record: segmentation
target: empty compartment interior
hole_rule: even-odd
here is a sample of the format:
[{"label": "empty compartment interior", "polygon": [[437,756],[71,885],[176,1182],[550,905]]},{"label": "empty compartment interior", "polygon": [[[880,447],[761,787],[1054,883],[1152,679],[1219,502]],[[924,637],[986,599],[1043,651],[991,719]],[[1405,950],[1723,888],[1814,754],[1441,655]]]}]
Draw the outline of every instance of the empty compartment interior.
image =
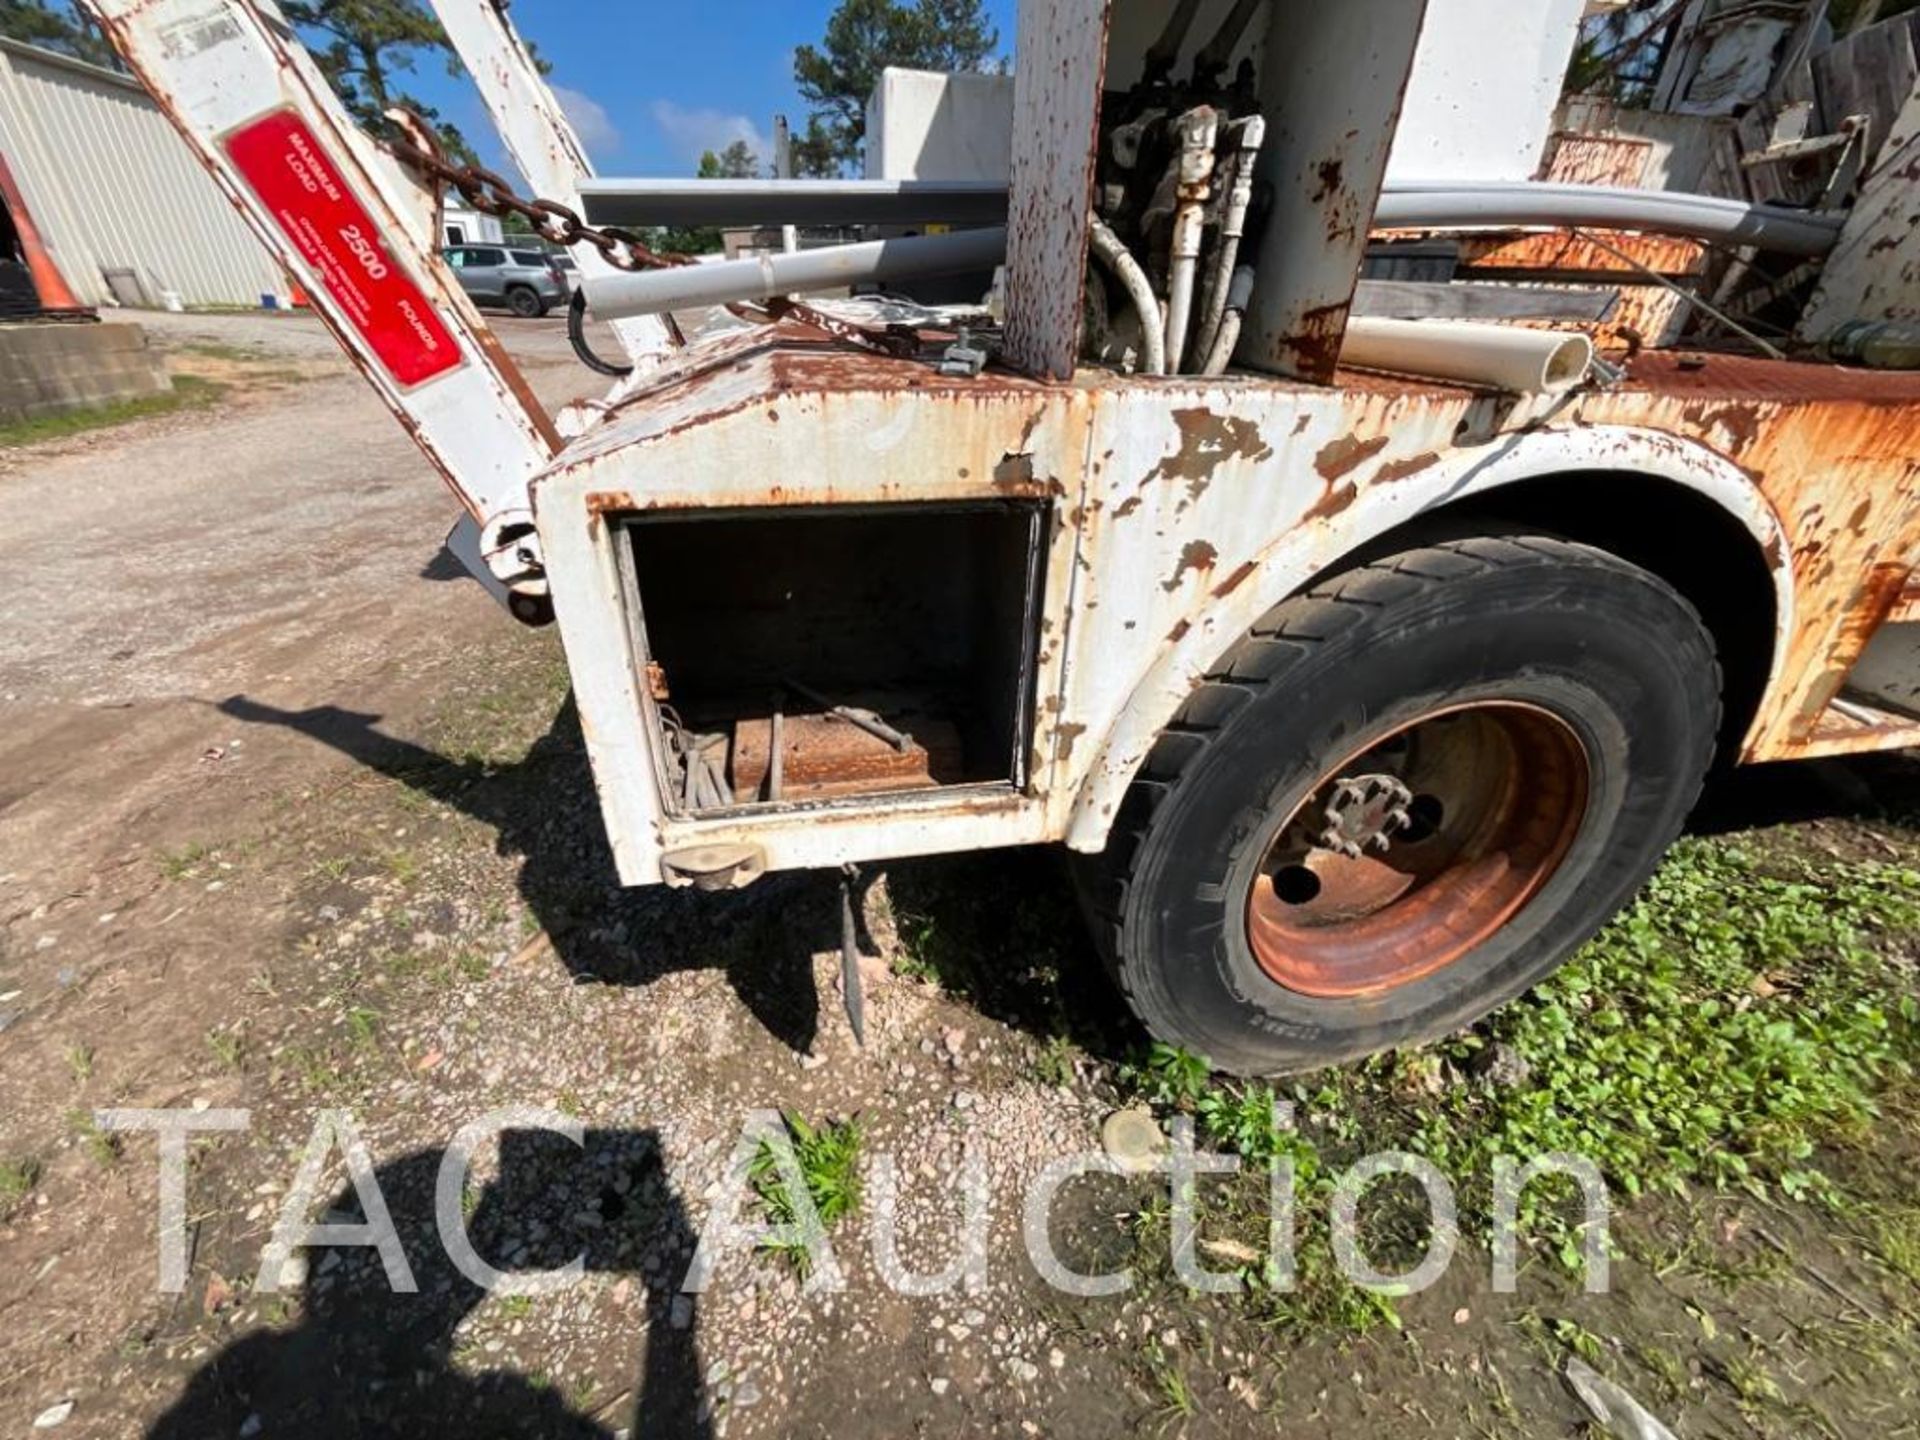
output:
[{"label": "empty compartment interior", "polygon": [[1877,632],[1851,674],[1844,692],[1845,697],[1884,711],[1890,711],[1909,718],[1920,718],[1920,621],[1884,624]]},{"label": "empty compartment interior", "polygon": [[1008,502],[964,505],[807,509],[639,518],[625,526],[638,634],[661,724],[666,784],[677,809],[694,812],[758,803],[791,803],[993,782],[1024,786],[1045,506]]}]

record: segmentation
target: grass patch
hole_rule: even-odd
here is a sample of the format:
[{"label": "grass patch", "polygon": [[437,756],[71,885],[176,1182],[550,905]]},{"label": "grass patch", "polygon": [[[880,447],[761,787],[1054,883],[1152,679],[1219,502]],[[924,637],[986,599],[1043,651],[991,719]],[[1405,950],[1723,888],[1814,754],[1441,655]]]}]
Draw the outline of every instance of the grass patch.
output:
[{"label": "grass patch", "polygon": [[[1485,1238],[1494,1158],[1563,1153],[1592,1158],[1617,1194],[1689,1194],[1694,1188],[1835,1205],[1844,1197],[1821,1163],[1821,1149],[1865,1143],[1885,1089],[1913,1074],[1920,1024],[1915,995],[1901,992],[1876,944],[1889,935],[1920,930],[1920,873],[1895,865],[1767,860],[1721,840],[1683,841],[1639,900],[1555,977],[1469,1032],[1432,1046],[1290,1080],[1281,1088],[1214,1080],[1205,1061],[1161,1046],[1124,1073],[1134,1089],[1162,1111],[1191,1114],[1203,1143],[1249,1161],[1243,1218],[1226,1183],[1214,1222],[1262,1243],[1266,1164],[1292,1160],[1298,1217],[1297,1284],[1290,1294],[1262,1293],[1264,1313],[1289,1328],[1363,1330],[1392,1316],[1392,1297],[1356,1293],[1328,1263],[1324,1203],[1346,1162],[1377,1149],[1400,1148],[1425,1156],[1455,1181],[1465,1235]],[[1361,1208],[1362,1237],[1381,1269],[1399,1253],[1416,1259],[1425,1245],[1425,1207],[1384,1181]],[[1570,1188],[1543,1181],[1522,1197],[1521,1226],[1570,1270],[1581,1260]],[[1896,1220],[1875,1246],[1896,1274],[1912,1261],[1904,1226]],[[1295,1102],[1303,1124],[1285,1132],[1272,1119],[1275,1096]]]},{"label": "grass patch", "polygon": [[293,1045],[283,1051],[285,1066],[308,1092],[317,1096],[330,1096],[344,1084],[344,1078],[327,1052],[310,1045]]},{"label": "grass patch", "polygon": [[0,1162],[0,1223],[9,1220],[25,1200],[36,1189],[42,1174],[42,1166],[38,1158],[28,1157],[22,1159]]},{"label": "grass patch", "polygon": [[401,849],[389,853],[385,858],[385,865],[392,878],[405,888],[412,889],[418,882],[423,871],[418,855],[409,849]]},{"label": "grass patch", "polygon": [[113,1166],[119,1159],[122,1152],[120,1135],[101,1128],[93,1112],[85,1109],[76,1109],[69,1112],[69,1126],[77,1141],[90,1159],[103,1168]]},{"label": "grass patch", "polygon": [[36,417],[0,425],[0,449],[31,445],[161,415],[206,407],[220,399],[227,387],[198,377],[177,376],[169,393],[117,402],[108,405]]},{"label": "grass patch", "polygon": [[156,854],[156,862],[163,876],[170,881],[177,881],[191,877],[202,862],[210,858],[213,852],[210,846],[194,841],[176,850],[162,850]]},{"label": "grass patch", "polygon": [[1449,1064],[1469,1067],[1488,1045],[1506,1046],[1530,1071],[1523,1086],[1451,1086],[1422,1116],[1414,1136],[1430,1159],[1463,1172],[1485,1173],[1494,1154],[1573,1153],[1591,1156],[1623,1191],[1683,1193],[1691,1183],[1799,1198],[1836,1198],[1814,1155],[1819,1146],[1863,1140],[1877,1113],[1875,1097],[1885,1085],[1911,1072],[1920,1013],[1915,997],[1888,991],[1889,969],[1872,942],[1885,933],[1920,928],[1920,873],[1894,866],[1849,864],[1768,872],[1738,847],[1702,840],[1682,844],[1639,902],[1532,997],[1497,1014],[1480,1032],[1440,1048]]},{"label": "grass patch", "polygon": [[244,1068],[245,1046],[243,1035],[238,1030],[216,1027],[207,1031],[206,1040],[210,1053],[223,1070],[237,1073]]},{"label": "grass patch", "polygon": [[499,1314],[506,1320],[521,1320],[531,1315],[533,1308],[533,1300],[531,1296],[520,1294],[503,1296],[498,1303]]},{"label": "grass patch", "polygon": [[1180,1368],[1166,1354],[1159,1342],[1155,1340],[1148,1343],[1144,1357],[1157,1401],[1155,1414],[1164,1424],[1171,1425],[1192,1418],[1195,1408],[1194,1398],[1189,1384]]},{"label": "grass patch", "polygon": [[231,363],[247,363],[260,360],[265,352],[252,348],[219,342],[199,341],[180,347],[183,353]]},{"label": "grass patch", "polygon": [[1076,1080],[1075,1059],[1078,1052],[1071,1039],[1064,1035],[1057,1034],[1048,1037],[1038,1048],[1033,1061],[1034,1078],[1042,1084],[1056,1088],[1066,1088]]},{"label": "grass patch", "polygon": [[785,1239],[769,1239],[762,1247],[785,1256],[804,1277],[811,1266],[810,1241],[820,1237],[812,1232],[811,1222],[817,1219],[822,1233],[858,1209],[861,1198],[859,1160],[862,1136],[857,1118],[813,1126],[797,1115],[787,1114],[784,1118],[793,1159],[811,1204],[811,1215],[797,1201],[771,1142],[763,1141],[749,1171],[752,1185],[771,1224],[796,1232]]},{"label": "grass patch", "polygon": [[380,1013],[365,1006],[355,1006],[346,1012],[346,1025],[351,1045],[357,1049],[370,1049],[377,1043],[381,1022]]}]

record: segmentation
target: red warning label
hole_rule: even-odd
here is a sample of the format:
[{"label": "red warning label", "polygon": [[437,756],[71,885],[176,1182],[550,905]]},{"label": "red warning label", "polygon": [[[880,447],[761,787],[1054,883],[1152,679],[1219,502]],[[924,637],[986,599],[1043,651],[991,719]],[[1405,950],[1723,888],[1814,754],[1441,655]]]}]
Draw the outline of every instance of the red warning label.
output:
[{"label": "red warning label", "polygon": [[284,234],[321,280],[323,287],[396,381],[409,388],[458,367],[462,362],[458,345],[421,290],[387,250],[366,208],[345,183],[306,124],[294,112],[282,110],[254,121],[226,138],[224,148]]}]

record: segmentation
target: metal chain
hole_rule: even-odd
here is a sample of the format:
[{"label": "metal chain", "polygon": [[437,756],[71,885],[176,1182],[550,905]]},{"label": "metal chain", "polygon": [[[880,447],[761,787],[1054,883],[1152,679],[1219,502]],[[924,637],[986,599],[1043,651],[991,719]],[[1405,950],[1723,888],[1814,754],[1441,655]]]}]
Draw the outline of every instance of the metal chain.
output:
[{"label": "metal chain", "polygon": [[591,227],[574,210],[554,200],[521,198],[503,177],[478,165],[457,165],[402,138],[387,142],[396,157],[426,177],[452,186],[475,211],[498,219],[513,215],[525,220],[537,235],[553,244],[569,248],[583,244],[592,246],[616,269],[633,272],[695,264],[693,257],[654,251],[630,231]]},{"label": "metal chain", "polygon": [[[625,230],[590,226],[573,209],[554,200],[521,198],[506,179],[479,165],[458,165],[408,140],[396,137],[387,142],[394,156],[427,178],[452,186],[472,209],[492,217],[519,216],[542,238],[561,247],[592,245],[612,267],[628,273],[698,264],[693,256],[651,250],[637,235]],[[739,304],[726,307],[739,317],[758,322],[790,317],[833,337],[874,352],[899,357],[911,356],[918,350],[918,338],[895,327],[880,332],[837,318],[799,301],[775,297],[761,310]]]}]

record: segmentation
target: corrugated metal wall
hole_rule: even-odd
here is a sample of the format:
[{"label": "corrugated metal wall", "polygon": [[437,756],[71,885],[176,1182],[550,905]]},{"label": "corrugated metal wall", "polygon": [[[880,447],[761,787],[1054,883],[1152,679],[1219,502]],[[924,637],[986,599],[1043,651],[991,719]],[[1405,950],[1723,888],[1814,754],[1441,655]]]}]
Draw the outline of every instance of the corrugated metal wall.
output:
[{"label": "corrugated metal wall", "polygon": [[113,300],[103,271],[130,268],[155,305],[163,289],[177,291],[188,305],[257,305],[263,293],[285,293],[286,279],[159,110],[136,83],[105,71],[0,40],[0,143],[41,234],[71,288],[84,304],[104,305]]}]

